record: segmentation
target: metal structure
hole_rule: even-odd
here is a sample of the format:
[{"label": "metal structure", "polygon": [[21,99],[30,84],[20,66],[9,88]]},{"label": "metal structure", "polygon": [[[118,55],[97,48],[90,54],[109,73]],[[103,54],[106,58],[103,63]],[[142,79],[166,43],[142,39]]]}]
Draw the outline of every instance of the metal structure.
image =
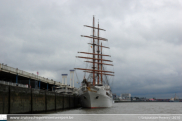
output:
[{"label": "metal structure", "polygon": [[70,70],[70,88],[72,86],[74,89],[74,70]]}]

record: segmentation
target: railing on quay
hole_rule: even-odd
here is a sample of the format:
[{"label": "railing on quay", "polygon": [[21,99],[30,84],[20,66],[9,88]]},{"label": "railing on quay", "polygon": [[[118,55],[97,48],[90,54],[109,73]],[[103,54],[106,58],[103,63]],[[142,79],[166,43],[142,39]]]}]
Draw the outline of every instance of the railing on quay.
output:
[{"label": "railing on quay", "polygon": [[46,78],[39,76],[35,74],[26,72],[27,71],[19,70],[18,68],[14,68],[0,63],[0,70],[2,71],[9,72],[13,74],[17,74],[21,76],[25,77],[39,81],[41,81],[45,83],[52,84],[54,84],[58,86],[61,86],[61,83],[59,82],[54,81],[51,79]]},{"label": "railing on quay", "polygon": [[26,88],[28,88],[28,85],[20,84],[9,82],[4,81],[0,80],[0,84],[8,85],[12,86],[16,86]]}]

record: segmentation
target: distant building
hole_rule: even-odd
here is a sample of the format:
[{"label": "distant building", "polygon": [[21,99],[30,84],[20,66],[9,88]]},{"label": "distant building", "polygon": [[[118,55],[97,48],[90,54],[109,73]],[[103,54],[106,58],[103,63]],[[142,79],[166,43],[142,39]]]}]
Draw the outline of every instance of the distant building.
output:
[{"label": "distant building", "polygon": [[123,93],[125,94],[121,94],[121,98],[122,100],[131,101],[131,94],[129,93]]},{"label": "distant building", "polygon": [[113,100],[116,100],[117,99],[117,95],[116,94],[112,94],[113,96]]},{"label": "distant building", "polygon": [[157,101],[155,99],[151,98],[149,99],[147,100],[149,101]]},{"label": "distant building", "polygon": [[131,97],[131,101],[138,101],[141,102],[139,101],[143,102],[147,101],[146,97]]},{"label": "distant building", "polygon": [[147,100],[146,97],[140,97],[139,100],[142,101],[146,101]]}]

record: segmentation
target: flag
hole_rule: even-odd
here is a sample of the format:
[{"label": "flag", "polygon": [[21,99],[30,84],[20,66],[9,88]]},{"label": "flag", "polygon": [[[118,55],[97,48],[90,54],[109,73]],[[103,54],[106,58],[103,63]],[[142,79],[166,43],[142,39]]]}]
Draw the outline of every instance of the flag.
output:
[{"label": "flag", "polygon": [[39,75],[39,72],[37,70],[37,75]]}]

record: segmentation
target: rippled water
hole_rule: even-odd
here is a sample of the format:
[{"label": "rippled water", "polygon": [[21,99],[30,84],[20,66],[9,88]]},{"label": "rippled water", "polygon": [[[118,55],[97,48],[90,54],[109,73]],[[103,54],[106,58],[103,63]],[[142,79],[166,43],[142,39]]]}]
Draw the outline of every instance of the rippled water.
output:
[{"label": "rippled water", "polygon": [[[28,115],[30,114],[22,115],[18,115],[20,118],[25,117],[23,118],[28,118],[30,119],[19,119],[22,121],[35,121],[33,120],[40,121],[66,121],[72,121],[113,121],[145,121],[149,120],[156,121],[166,121],[164,120],[171,121],[182,121],[182,102],[130,102],[124,103],[114,103],[112,107],[108,108],[92,109],[87,109],[81,108],[68,110],[52,112],[49,112],[46,114]],[[12,119],[9,121],[16,121],[18,120]],[[11,115],[8,117],[12,117],[15,115]]]},{"label": "rippled water", "polygon": [[128,102],[126,103],[114,103],[112,107],[108,108],[94,109],[87,109],[81,108],[77,109],[69,110],[54,112],[54,114],[182,114],[182,102]]}]

